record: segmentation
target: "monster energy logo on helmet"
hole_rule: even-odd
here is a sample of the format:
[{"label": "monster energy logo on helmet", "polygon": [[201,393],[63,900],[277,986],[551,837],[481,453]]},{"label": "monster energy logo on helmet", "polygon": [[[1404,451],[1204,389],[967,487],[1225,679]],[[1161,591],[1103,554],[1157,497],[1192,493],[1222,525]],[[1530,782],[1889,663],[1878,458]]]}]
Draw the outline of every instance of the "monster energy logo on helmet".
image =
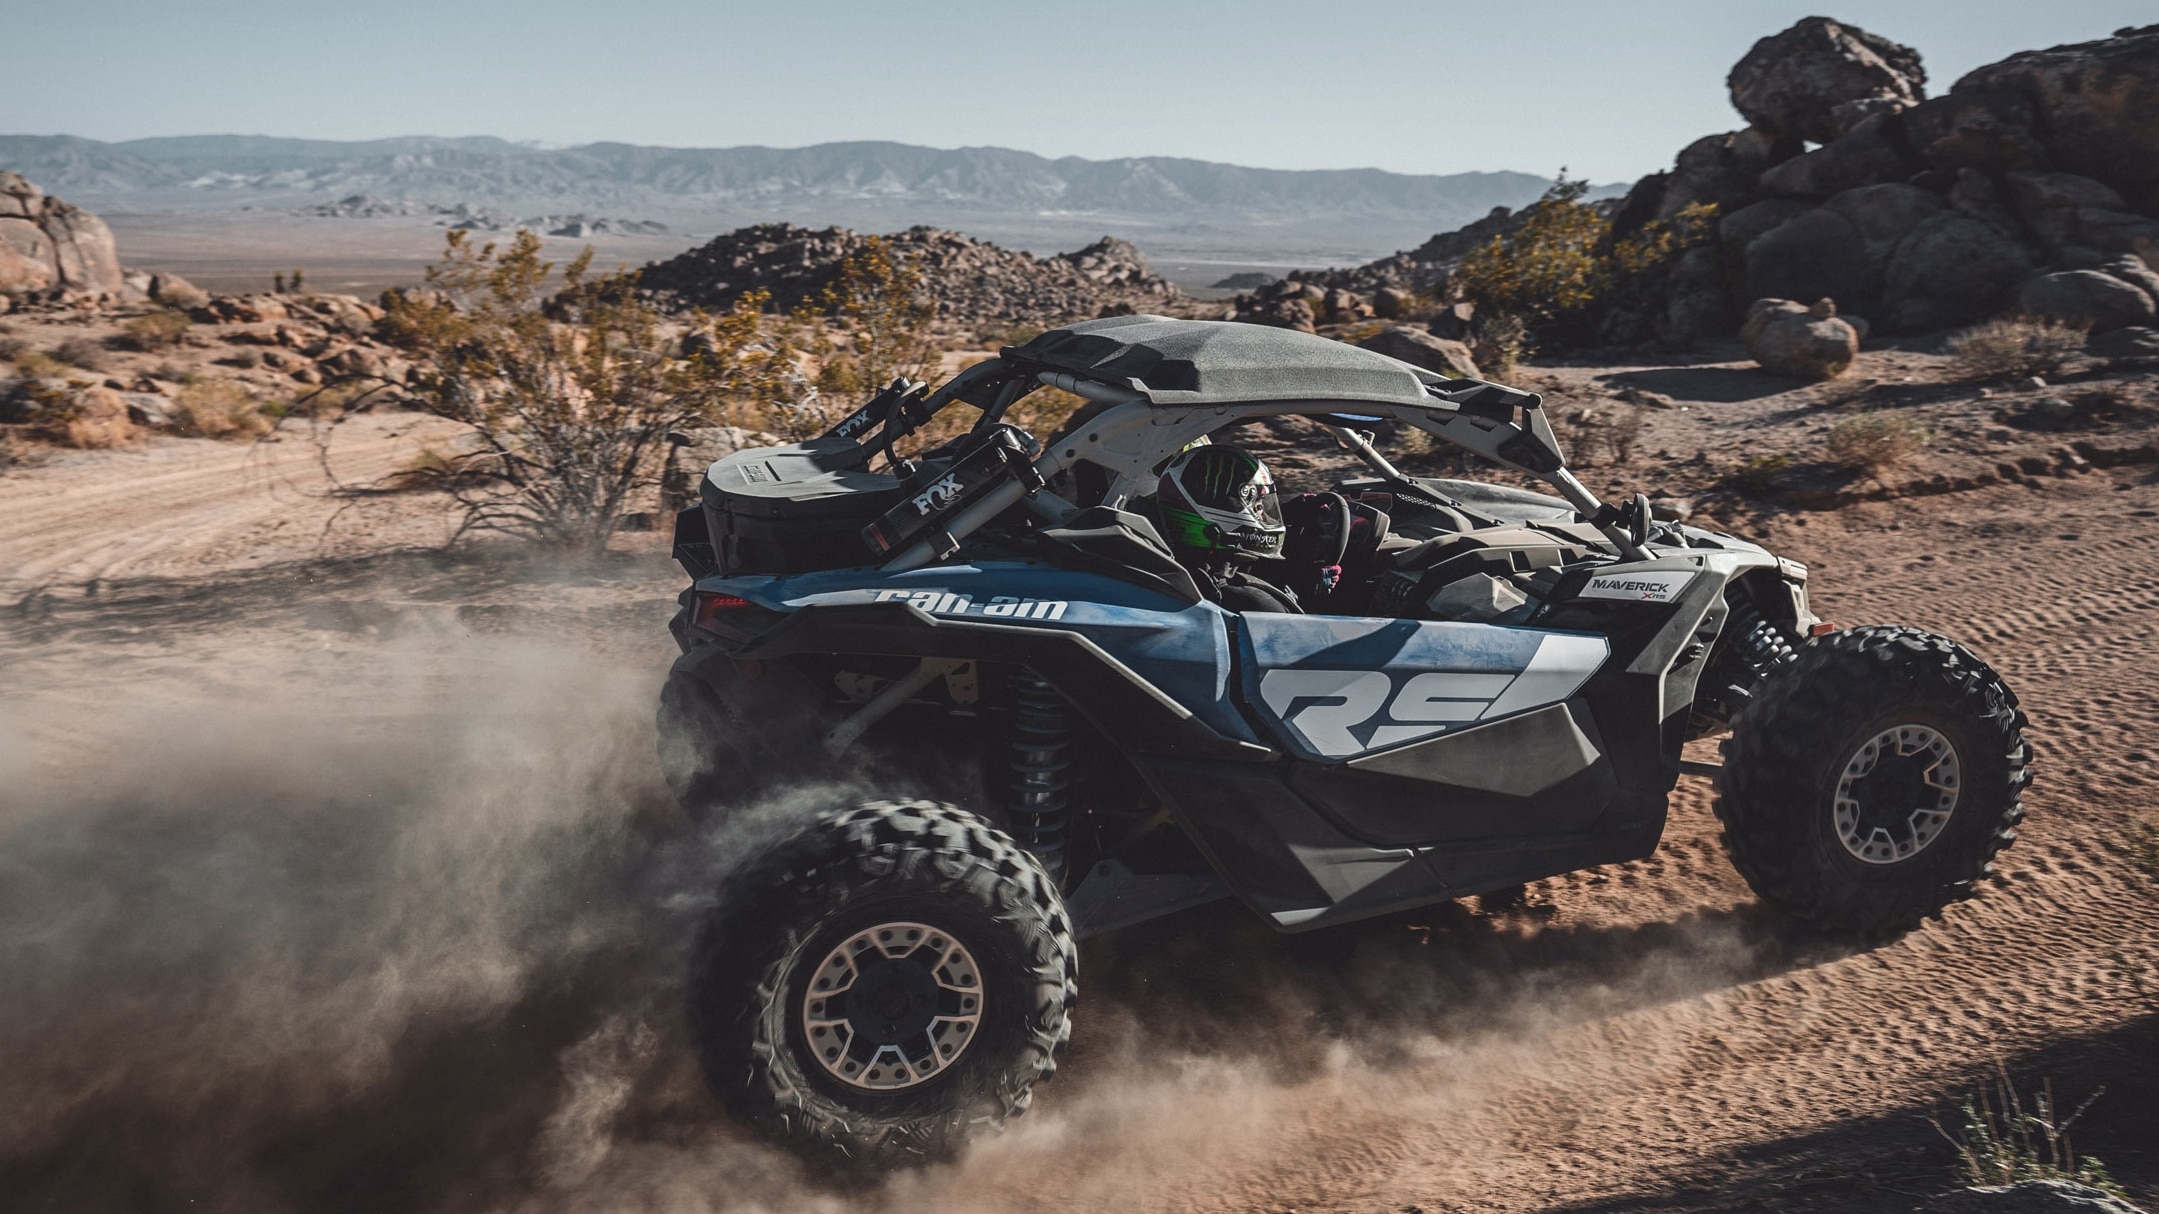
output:
[{"label": "monster energy logo on helmet", "polygon": [[1176,456],[1162,474],[1158,501],[1168,539],[1185,547],[1254,556],[1274,556],[1280,553],[1286,533],[1279,496],[1270,473],[1258,459],[1237,448],[1218,444],[1191,448]]}]

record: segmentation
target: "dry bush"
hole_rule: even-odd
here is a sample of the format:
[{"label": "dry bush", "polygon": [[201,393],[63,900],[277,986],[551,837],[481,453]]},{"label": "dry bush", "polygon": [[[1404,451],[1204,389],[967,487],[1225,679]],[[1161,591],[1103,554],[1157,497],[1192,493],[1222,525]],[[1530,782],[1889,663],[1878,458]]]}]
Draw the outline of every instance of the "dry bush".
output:
[{"label": "dry bush", "polygon": [[1981,381],[2053,375],[2083,349],[2088,327],[2041,317],[2007,317],[1986,322],[1952,336],[1947,343],[1954,372],[1963,379]]},{"label": "dry bush", "polygon": [[2159,819],[2143,818],[2132,823],[2123,831],[2120,840],[2109,844],[2110,849],[2122,856],[2133,866],[2149,876],[2159,878]]},{"label": "dry bush", "polygon": [[176,310],[164,310],[133,318],[126,322],[121,333],[110,339],[110,344],[115,348],[145,352],[150,352],[179,345],[185,337],[192,323],[187,314]]},{"label": "dry bush", "polygon": [[659,482],[668,432],[713,425],[729,393],[758,394],[761,370],[788,382],[802,378],[794,352],[763,344],[762,297],[752,295],[718,318],[698,316],[688,337],[675,339],[661,314],[636,295],[633,278],[586,284],[590,249],[556,275],[535,234],[521,230],[506,247],[471,244],[465,232],[452,230],[442,257],[426,274],[428,290],[387,295],[383,331],[408,347],[417,363],[410,390],[421,409],[466,426],[475,469],[486,476],[448,485],[464,513],[463,528],[507,531],[582,554],[602,551],[636,497]]},{"label": "dry bush", "polygon": [[2066,1181],[2086,1185],[2126,1200],[2126,1191],[2109,1175],[2101,1160],[2077,1155],[2070,1138],[2071,1128],[2105,1089],[2095,1092],[2073,1111],[2063,1116],[2049,1080],[2033,1096],[2029,1110],[2014,1088],[2005,1068],[1997,1064],[1997,1076],[1961,1104],[1961,1132],[1952,1135],[1935,1120],[1935,1128],[1957,1149],[1959,1180],[1971,1187],[2006,1186],[2032,1180]]},{"label": "dry bush", "polygon": [[1594,462],[1600,451],[1611,465],[1622,465],[1630,462],[1646,426],[1646,409],[1628,403],[1585,407],[1568,414],[1566,438],[1574,461],[1586,466]]},{"label": "dry bush", "polygon": [[0,362],[14,362],[31,352],[32,348],[28,340],[10,333],[0,334]]},{"label": "dry bush", "polygon": [[263,405],[240,385],[227,380],[202,380],[184,386],[175,399],[172,415],[175,432],[184,436],[231,440],[253,439],[272,430],[272,419],[265,414]]},{"label": "dry bush", "polygon": [[101,342],[84,337],[66,339],[51,350],[51,356],[58,361],[88,371],[102,371],[107,365],[106,348]]},{"label": "dry bush", "polygon": [[1495,380],[1511,378],[1535,351],[1530,324],[1520,315],[1506,312],[1480,314],[1477,326],[1476,353],[1482,370]]},{"label": "dry bush", "polygon": [[1877,476],[1921,451],[1933,436],[1910,417],[1892,413],[1868,413],[1846,419],[1830,427],[1825,442],[1825,453],[1831,462],[1858,471]]}]

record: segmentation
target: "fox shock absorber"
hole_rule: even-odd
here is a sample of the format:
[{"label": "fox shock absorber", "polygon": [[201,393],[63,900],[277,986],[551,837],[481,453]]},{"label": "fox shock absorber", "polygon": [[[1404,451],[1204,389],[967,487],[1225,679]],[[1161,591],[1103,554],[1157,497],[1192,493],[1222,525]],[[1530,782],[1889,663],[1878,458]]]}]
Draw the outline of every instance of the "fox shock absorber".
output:
[{"label": "fox shock absorber", "polygon": [[1053,878],[1062,880],[1070,825],[1072,708],[1064,696],[1032,669],[1022,668],[1013,675],[1011,687],[1014,706],[1012,749],[1007,814],[1014,838],[1040,861]]}]

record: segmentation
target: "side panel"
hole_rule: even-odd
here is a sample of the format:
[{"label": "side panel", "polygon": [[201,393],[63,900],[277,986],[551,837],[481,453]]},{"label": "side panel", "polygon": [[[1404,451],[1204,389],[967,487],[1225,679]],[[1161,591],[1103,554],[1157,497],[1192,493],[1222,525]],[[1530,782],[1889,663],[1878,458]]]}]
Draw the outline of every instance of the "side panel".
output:
[{"label": "side panel", "polygon": [[916,609],[940,621],[1006,626],[1082,636],[1219,734],[1244,742],[1258,739],[1230,697],[1231,658],[1226,613],[1211,603],[1188,604],[1125,581],[1030,562],[1014,561],[931,567],[899,574],[863,569],[829,571],[782,578],[714,579],[699,585],[782,611],[892,604]]}]

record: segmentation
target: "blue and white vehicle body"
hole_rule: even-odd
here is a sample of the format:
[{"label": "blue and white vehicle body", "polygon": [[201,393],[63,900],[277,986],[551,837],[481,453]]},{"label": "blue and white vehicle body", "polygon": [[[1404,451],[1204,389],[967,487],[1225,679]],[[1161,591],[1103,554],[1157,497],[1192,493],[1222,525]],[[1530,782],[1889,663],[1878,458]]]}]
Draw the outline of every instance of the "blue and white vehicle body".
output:
[{"label": "blue and white vehicle body", "polygon": [[[1573,869],[1644,856],[1657,844],[1684,743],[1728,717],[1756,668],[1747,646],[1804,637],[1812,626],[1801,567],[1732,538],[1650,520],[1646,505],[1604,507],[1568,471],[1536,396],[1480,381],[1448,379],[1319,337],[1234,325],[1129,316],[1054,330],[930,394],[890,392],[821,440],[731,456],[712,467],[702,500],[678,519],[677,556],[697,579],[677,620],[676,729],[755,737],[755,745],[714,736],[710,768],[743,785],[788,748],[769,722],[784,718],[825,771],[889,771],[982,813],[1046,857],[1082,929],[1107,929],[1231,893],[1282,930],[1301,930],[1510,886]],[[1247,420],[1286,414],[1315,418],[1377,474],[1338,491],[1371,525],[1343,590],[1299,613],[1231,612],[1207,597],[1135,511],[1162,463],[1187,443]],[[1377,454],[1362,426],[1413,426],[1543,481],[1559,495],[1406,476]],[[999,423],[1012,400],[1046,383],[1097,403],[1044,448]],[[953,401],[984,410],[971,438],[911,463],[893,455],[897,436]],[[1461,585],[1487,597],[1490,609],[1456,609]]]}]

